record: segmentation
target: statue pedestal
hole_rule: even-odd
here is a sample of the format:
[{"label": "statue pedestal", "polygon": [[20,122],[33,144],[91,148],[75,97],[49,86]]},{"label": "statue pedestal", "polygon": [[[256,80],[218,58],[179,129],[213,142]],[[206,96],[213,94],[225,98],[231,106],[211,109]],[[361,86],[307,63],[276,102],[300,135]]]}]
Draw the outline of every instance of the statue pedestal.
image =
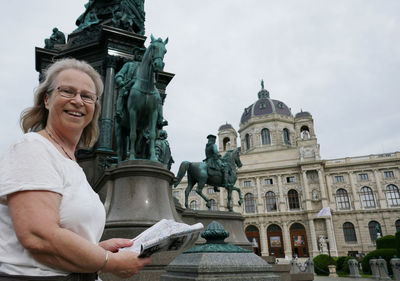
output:
[{"label": "statue pedestal", "polygon": [[[107,215],[105,230],[101,240],[113,238],[133,238],[157,222],[162,219],[172,219],[180,222],[182,221],[176,210],[172,196],[171,187],[174,178],[174,174],[165,168],[161,163],[145,160],[134,160],[132,161],[123,161],[115,167],[108,169],[100,179],[95,187],[106,208]],[[141,270],[140,273],[126,280],[159,280],[159,276],[165,272],[164,269],[180,252],[174,251],[169,252],[163,252],[153,255],[151,265]],[[101,274],[102,281],[115,280],[123,280],[110,274]]]}]

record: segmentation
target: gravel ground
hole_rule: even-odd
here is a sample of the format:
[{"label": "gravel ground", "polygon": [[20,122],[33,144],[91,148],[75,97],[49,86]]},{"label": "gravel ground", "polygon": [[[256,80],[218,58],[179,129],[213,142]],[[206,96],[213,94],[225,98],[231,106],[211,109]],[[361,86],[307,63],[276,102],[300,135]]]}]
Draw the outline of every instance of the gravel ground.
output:
[{"label": "gravel ground", "polygon": [[324,276],[315,276],[314,279],[314,281],[354,281],[372,281],[375,279],[367,278],[358,278],[340,277],[336,277],[336,278]]}]

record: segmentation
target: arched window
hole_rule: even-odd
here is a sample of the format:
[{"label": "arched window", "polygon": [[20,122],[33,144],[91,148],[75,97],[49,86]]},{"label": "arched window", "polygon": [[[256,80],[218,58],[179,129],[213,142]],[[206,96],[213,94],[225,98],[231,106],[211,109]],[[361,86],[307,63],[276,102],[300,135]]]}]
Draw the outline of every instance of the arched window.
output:
[{"label": "arched window", "polygon": [[309,128],[306,126],[302,126],[300,130],[301,132],[301,138],[304,140],[310,139],[310,135]]},{"label": "arched window", "polygon": [[216,211],[217,209],[217,204],[215,200],[214,199],[210,199],[211,208],[209,208],[213,211]]},{"label": "arched window", "polygon": [[226,136],[223,140],[223,150],[225,151],[230,149],[230,139],[227,137]]},{"label": "arched window", "polygon": [[337,204],[338,208],[343,210],[346,209],[350,209],[350,203],[347,191],[346,190],[341,188],[337,190],[336,195]]},{"label": "arched window", "polygon": [[270,132],[269,131],[267,128],[265,128],[261,130],[261,133],[262,145],[267,145],[271,144]]},{"label": "arched window", "polygon": [[289,190],[288,195],[288,197],[289,209],[293,210],[294,209],[300,209],[300,206],[298,193],[297,191],[292,189],[293,190]]},{"label": "arched window", "polygon": [[371,241],[375,241],[378,239],[376,238],[382,237],[382,232],[381,227],[379,223],[375,221],[370,221],[368,225]]},{"label": "arched window", "polygon": [[343,224],[343,229],[345,242],[357,242],[357,240],[354,225],[352,224],[353,223],[347,222]]},{"label": "arched window", "polygon": [[386,195],[390,206],[399,206],[400,204],[400,195],[398,187],[392,184],[388,184],[386,188]]},{"label": "arched window", "polygon": [[275,193],[271,191],[270,191],[266,193],[265,198],[265,206],[267,211],[270,212],[277,211],[277,205]]},{"label": "arched window", "polygon": [[284,144],[289,145],[291,144],[290,140],[290,136],[289,131],[287,128],[284,128],[283,131],[283,136]]},{"label": "arched window", "polygon": [[375,202],[373,193],[371,188],[364,186],[366,187],[361,188],[361,200],[364,208],[375,208]]},{"label": "arched window", "polygon": [[396,232],[400,231],[400,219],[396,220],[395,224]]},{"label": "arched window", "polygon": [[191,207],[189,208],[193,210],[197,210],[199,209],[199,205],[197,201],[196,200],[192,200],[190,203],[189,207]]},{"label": "arched window", "polygon": [[250,135],[248,134],[245,135],[246,148],[247,150],[250,149],[251,145],[250,140]]},{"label": "arched window", "polygon": [[245,212],[248,213],[255,213],[256,210],[255,201],[254,195],[251,193],[247,193],[244,198],[245,198]]}]

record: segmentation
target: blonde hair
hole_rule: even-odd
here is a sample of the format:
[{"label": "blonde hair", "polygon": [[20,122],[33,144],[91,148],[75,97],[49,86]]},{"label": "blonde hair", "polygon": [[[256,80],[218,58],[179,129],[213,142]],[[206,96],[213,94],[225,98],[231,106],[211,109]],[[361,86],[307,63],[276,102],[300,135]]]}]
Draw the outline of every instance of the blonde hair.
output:
[{"label": "blonde hair", "polygon": [[83,72],[90,76],[95,85],[96,90],[96,94],[98,98],[95,104],[95,108],[92,121],[84,128],[79,142],[85,146],[93,146],[97,140],[99,133],[99,128],[98,121],[101,109],[100,100],[100,96],[102,95],[104,87],[101,77],[97,71],[90,65],[87,62],[78,60],[71,58],[65,58],[57,61],[50,65],[44,72],[44,77],[42,81],[36,89],[34,95],[34,105],[31,107],[24,110],[21,114],[20,121],[20,125],[24,133],[31,132],[36,132],[45,128],[48,116],[48,111],[45,107],[44,100],[45,95],[49,93],[55,87],[54,83],[57,76],[63,71],[69,69],[75,69]]}]

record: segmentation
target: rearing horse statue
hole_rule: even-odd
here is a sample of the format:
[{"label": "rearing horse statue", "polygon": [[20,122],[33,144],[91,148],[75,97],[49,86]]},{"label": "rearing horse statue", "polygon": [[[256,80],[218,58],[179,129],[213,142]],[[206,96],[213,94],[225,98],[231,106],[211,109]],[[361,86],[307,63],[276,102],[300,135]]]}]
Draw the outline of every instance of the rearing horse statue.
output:
[{"label": "rearing horse statue", "polygon": [[197,184],[196,192],[206,201],[206,205],[210,210],[211,206],[210,200],[203,194],[202,190],[205,184],[216,187],[223,187],[227,189],[228,194],[227,207],[230,212],[233,211],[231,202],[233,189],[239,193],[239,199],[238,204],[241,205],[243,201],[242,195],[240,189],[232,185],[237,181],[236,170],[236,166],[240,168],[242,164],[240,160],[240,152],[239,148],[234,150],[230,150],[223,156],[222,160],[229,167],[230,175],[229,177],[232,184],[223,184],[223,178],[221,175],[217,176],[212,176],[207,173],[207,164],[204,162],[195,162],[183,161],[180,166],[177,177],[179,179],[174,184],[174,188],[179,184],[187,171],[187,176],[188,184],[185,190],[185,207],[188,208],[188,197],[195,184]]},{"label": "rearing horse statue", "polygon": [[155,86],[156,81],[155,76],[156,73],[163,70],[164,64],[163,60],[164,56],[167,51],[165,46],[168,42],[168,37],[164,42],[161,38],[155,39],[151,34],[151,42],[145,52],[141,63],[138,69],[136,81],[132,87],[127,102],[127,108],[129,113],[130,137],[130,151],[129,160],[142,159],[149,159],[153,161],[157,161],[155,150],[155,143],[157,132],[157,128],[161,128],[167,122],[163,120],[162,107],[162,100],[158,90]]}]

